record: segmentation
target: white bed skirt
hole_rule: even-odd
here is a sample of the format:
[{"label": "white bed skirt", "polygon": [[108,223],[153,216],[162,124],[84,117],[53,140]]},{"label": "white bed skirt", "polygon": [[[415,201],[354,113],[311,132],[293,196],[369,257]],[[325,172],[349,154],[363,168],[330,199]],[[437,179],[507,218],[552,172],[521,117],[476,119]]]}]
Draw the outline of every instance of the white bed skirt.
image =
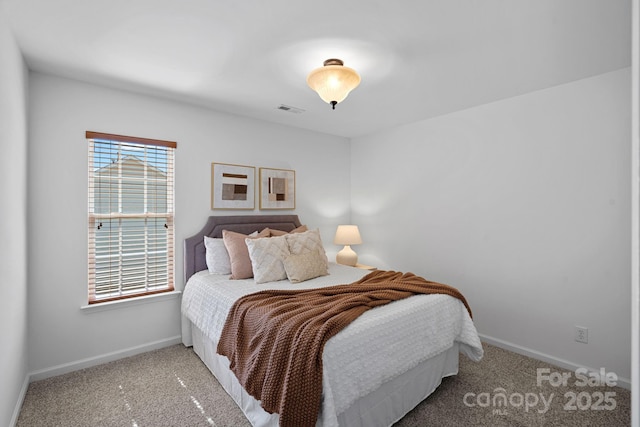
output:
[{"label": "white bed skirt", "polygon": [[[343,412],[337,415],[339,425],[353,427],[391,426],[409,412],[436,389],[440,385],[442,378],[457,374],[460,348],[457,342],[452,347],[388,382],[376,390],[358,400]],[[241,409],[253,427],[278,426],[279,414],[270,414],[263,410],[259,403],[242,388],[234,374],[229,369],[229,360],[215,353],[217,345],[194,325],[190,325],[193,349],[215,376],[223,387]],[[322,409],[316,426],[329,427],[328,421],[334,417],[323,417]]]}]

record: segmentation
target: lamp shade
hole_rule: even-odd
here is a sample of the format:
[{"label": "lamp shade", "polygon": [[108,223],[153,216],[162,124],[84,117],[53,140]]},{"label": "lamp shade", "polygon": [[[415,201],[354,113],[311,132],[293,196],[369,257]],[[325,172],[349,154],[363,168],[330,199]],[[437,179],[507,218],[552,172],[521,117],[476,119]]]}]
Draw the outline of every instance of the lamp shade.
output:
[{"label": "lamp shade", "polygon": [[359,85],[361,79],[356,71],[343,65],[343,61],[336,59],[329,59],[324,62],[324,66],[314,70],[307,76],[307,83],[313,90],[317,92],[321,99],[332,105],[334,109],[336,104],[342,102],[348,95],[351,91]]},{"label": "lamp shade", "polygon": [[362,243],[361,237],[357,225],[339,225],[336,232],[334,239],[334,244],[343,245],[353,245]]}]

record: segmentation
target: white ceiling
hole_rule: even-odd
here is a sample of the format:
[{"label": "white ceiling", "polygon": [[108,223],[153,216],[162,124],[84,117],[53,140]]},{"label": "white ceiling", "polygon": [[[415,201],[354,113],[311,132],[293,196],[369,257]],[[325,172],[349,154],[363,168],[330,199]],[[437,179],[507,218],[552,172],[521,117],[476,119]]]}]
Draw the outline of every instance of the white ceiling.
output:
[{"label": "white ceiling", "polygon": [[[397,125],[432,117],[631,66],[631,0],[325,0],[318,2],[281,0],[0,0],[29,68],[86,81],[187,102],[245,116],[350,138],[375,132]],[[306,74],[330,57],[338,57],[361,74],[362,82],[334,112],[306,84]],[[297,115],[276,109],[281,104],[302,108],[304,112]]]}]

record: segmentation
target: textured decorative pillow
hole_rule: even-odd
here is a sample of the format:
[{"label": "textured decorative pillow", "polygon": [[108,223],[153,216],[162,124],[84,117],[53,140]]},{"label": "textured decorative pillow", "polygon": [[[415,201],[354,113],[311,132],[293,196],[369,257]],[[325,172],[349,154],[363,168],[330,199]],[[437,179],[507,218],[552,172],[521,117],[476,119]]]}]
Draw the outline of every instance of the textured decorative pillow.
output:
[{"label": "textured decorative pillow", "polygon": [[312,252],[320,251],[323,254],[325,265],[328,269],[328,260],[321,239],[319,230],[310,230],[299,233],[287,234],[284,236],[287,240],[291,254],[296,255]]},{"label": "textured decorative pillow", "polygon": [[205,235],[204,241],[206,252],[206,263],[210,274],[230,274],[231,272],[230,258],[222,238],[212,238]]},{"label": "textured decorative pillow", "polygon": [[289,232],[287,232],[280,230],[273,229],[269,229],[271,238],[272,237],[277,236],[282,236],[291,233],[300,233],[308,230],[307,226],[305,225],[301,225],[301,226],[296,228],[293,230]]},{"label": "textured decorative pillow", "polygon": [[277,237],[251,239],[247,238],[245,241],[247,246],[253,272],[254,278],[257,284],[276,281],[287,279],[287,275],[284,268],[283,260],[290,255],[288,244],[284,236],[275,236]]},{"label": "textured decorative pillow", "polygon": [[[223,241],[229,255],[231,270],[231,279],[245,279],[253,277],[251,262],[245,240],[247,238],[254,238],[243,234],[227,230],[223,230]],[[256,238],[267,237],[268,233],[263,230],[254,237]]]},{"label": "textured decorative pillow", "polygon": [[287,278],[293,283],[298,283],[318,277],[327,275],[328,272],[325,253],[318,250],[297,255],[291,255],[286,258],[283,263]]}]

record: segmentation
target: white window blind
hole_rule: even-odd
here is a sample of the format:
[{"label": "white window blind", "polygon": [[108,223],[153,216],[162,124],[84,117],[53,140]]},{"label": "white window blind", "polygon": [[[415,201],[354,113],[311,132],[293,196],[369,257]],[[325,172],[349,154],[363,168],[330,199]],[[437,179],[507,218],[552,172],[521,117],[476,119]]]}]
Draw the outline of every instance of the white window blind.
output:
[{"label": "white window blind", "polygon": [[123,136],[87,131],[89,176],[88,213],[88,301],[91,304],[174,290],[174,152],[177,144],[173,142]]}]

